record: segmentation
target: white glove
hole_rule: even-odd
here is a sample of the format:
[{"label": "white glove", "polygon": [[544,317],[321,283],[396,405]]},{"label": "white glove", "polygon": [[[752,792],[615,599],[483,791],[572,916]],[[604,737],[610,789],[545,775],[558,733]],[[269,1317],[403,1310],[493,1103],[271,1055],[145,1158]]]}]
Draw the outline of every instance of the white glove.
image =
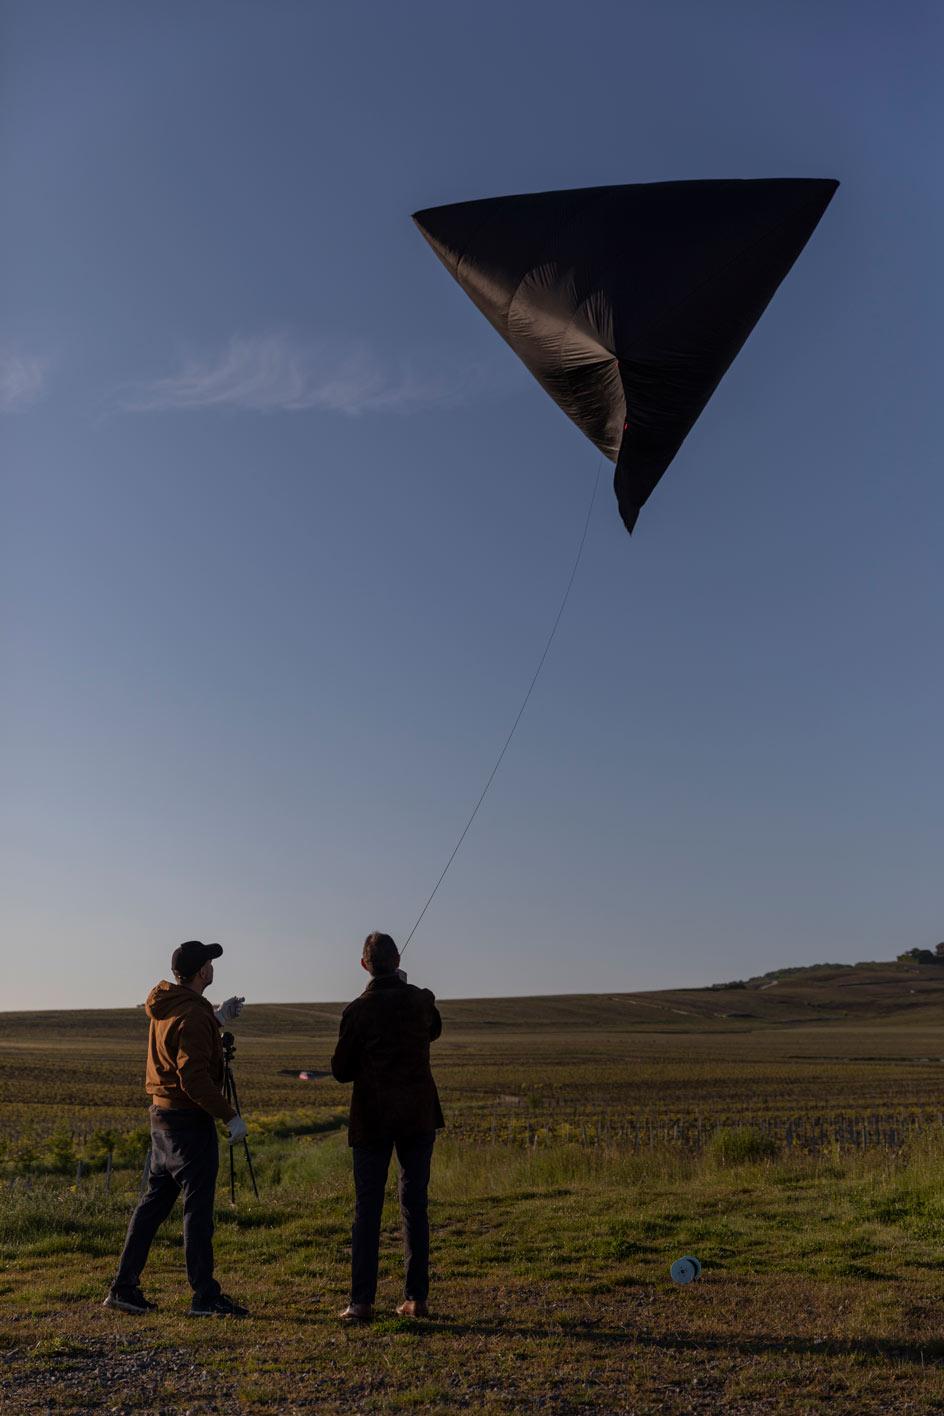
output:
[{"label": "white glove", "polygon": [[214,1015],[218,1024],[223,1026],[237,1019],[240,1015],[245,1001],[245,997],[233,996],[224,1002],[215,1010]]},{"label": "white glove", "polygon": [[245,1139],[247,1132],[247,1126],[242,1116],[236,1115],[227,1125],[228,1142],[231,1147],[238,1142]]}]

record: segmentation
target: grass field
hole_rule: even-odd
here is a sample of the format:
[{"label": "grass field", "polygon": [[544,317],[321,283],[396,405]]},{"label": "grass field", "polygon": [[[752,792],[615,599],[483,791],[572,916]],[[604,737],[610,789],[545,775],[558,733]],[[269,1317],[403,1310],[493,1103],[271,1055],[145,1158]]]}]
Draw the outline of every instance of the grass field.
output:
[{"label": "grass field", "polygon": [[[217,1260],[225,1286],[254,1310],[250,1321],[195,1324],[187,1319],[179,1215],[156,1244],[145,1285],[161,1312],[138,1320],[100,1308],[135,1194],[144,1152],[143,1013],[0,1014],[0,1411],[512,1411],[680,1413],[944,1412],[944,967],[818,969],[721,991],[444,1003],[445,1036],[433,1051],[449,1127],[437,1146],[433,1183],[433,1320],[413,1325],[392,1315],[400,1294],[396,1204],[386,1213],[379,1318],[369,1330],[343,1331],[335,1318],[346,1296],[351,1189],[343,1127],[347,1092],[328,1077],[302,1083],[299,1070],[327,1071],[339,1009],[330,1005],[250,1007],[239,1025],[236,1068],[263,1193],[257,1202],[241,1183],[235,1210],[220,1185]],[[671,1259],[691,1251],[705,1266],[699,1283],[677,1289],[667,1277]]]}]

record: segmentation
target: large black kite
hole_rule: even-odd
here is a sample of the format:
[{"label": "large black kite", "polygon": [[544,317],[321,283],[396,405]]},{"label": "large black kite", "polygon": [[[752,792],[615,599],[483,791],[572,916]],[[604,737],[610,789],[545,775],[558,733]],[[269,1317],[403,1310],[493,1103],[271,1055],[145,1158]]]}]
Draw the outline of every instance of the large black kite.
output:
[{"label": "large black kite", "polygon": [[839,183],[830,179],[698,180],[600,187],[470,201],[419,211],[413,218],[447,269],[560,407],[616,467],[614,485],[623,522],[631,532],[640,511],[817,224]]}]

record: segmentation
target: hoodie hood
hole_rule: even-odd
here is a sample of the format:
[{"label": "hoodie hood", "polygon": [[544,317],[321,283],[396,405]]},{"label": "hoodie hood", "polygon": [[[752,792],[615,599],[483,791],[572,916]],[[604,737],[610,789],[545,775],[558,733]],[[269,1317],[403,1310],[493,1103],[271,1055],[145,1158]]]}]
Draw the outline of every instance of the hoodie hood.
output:
[{"label": "hoodie hood", "polygon": [[211,1005],[199,994],[187,986],[162,980],[151,991],[145,1003],[145,1010],[149,1018],[158,1021],[180,1016],[190,1011],[195,1005],[211,1009]]}]

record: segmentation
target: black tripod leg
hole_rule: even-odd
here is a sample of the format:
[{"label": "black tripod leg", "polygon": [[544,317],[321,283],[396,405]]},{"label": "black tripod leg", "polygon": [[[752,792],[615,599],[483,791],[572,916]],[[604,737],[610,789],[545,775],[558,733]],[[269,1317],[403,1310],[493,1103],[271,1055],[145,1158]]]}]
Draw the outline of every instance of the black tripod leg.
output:
[{"label": "black tripod leg", "polygon": [[[234,1106],[238,1115],[238,1105],[234,1099],[235,1087],[230,1067],[226,1063],[224,1070],[223,1095]],[[235,1162],[232,1144],[229,1144],[229,1158],[230,1180],[231,1204],[235,1207],[236,1202],[235,1191]]]},{"label": "black tripod leg", "polygon": [[[224,1072],[224,1094],[236,1111],[237,1115],[241,1114],[235,1081],[231,1068],[227,1065]],[[256,1198],[260,1197],[251,1157],[248,1140],[244,1137],[242,1142],[253,1189]],[[230,1153],[231,1193],[232,1202],[235,1206],[234,1148],[230,1146]]]},{"label": "black tripod leg", "polygon": [[228,1069],[226,1075],[227,1091],[226,1093],[228,1098],[238,1114],[241,1114],[240,1109],[235,1081],[232,1071]]},{"label": "black tripod leg", "polygon": [[[242,1141],[253,1188],[255,1196],[258,1198],[258,1190],[253,1169],[248,1141],[245,1137]],[[230,1071],[229,1079],[232,1095],[232,1103],[235,1107],[238,1114],[241,1114],[239,1104],[235,1079]]]}]

